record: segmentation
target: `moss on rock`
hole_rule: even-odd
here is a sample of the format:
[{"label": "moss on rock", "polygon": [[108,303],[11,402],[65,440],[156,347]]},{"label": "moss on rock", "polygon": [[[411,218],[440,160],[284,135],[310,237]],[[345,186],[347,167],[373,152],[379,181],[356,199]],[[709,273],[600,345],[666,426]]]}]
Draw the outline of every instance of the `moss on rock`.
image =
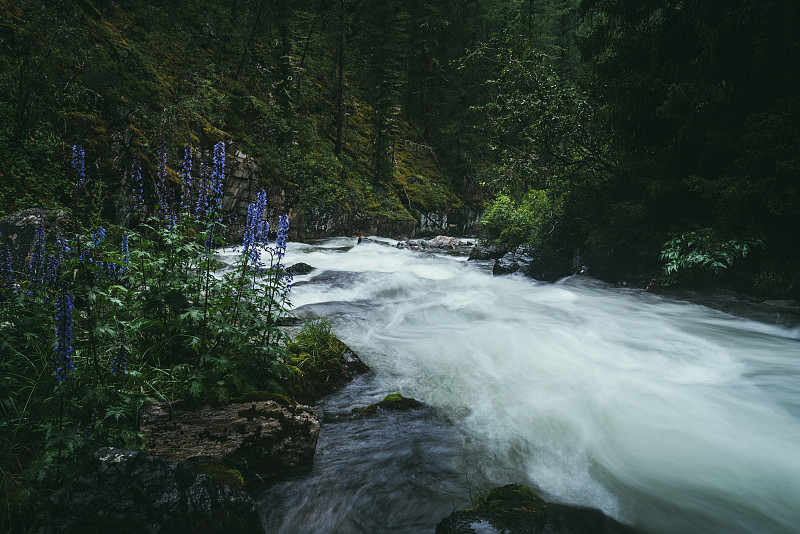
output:
[{"label": "moss on rock", "polygon": [[403,411],[420,408],[423,404],[413,398],[408,398],[398,393],[394,393],[385,396],[381,401],[362,408],[356,408],[352,410],[353,416],[366,416],[375,414],[379,409],[397,411]]}]

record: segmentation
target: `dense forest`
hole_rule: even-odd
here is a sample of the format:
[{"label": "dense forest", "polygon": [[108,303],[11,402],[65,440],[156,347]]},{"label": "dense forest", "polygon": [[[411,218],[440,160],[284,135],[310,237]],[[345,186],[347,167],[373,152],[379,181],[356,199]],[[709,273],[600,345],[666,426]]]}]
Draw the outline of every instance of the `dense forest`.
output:
[{"label": "dense forest", "polygon": [[121,207],[129,203],[132,160],[144,161],[146,196],[153,198],[157,153],[167,152],[172,182],[178,182],[185,144],[204,150],[223,139],[259,163],[261,183],[280,188],[288,205],[324,216],[375,217],[391,222],[413,221],[431,213],[479,213],[491,206],[484,226],[487,237],[509,248],[530,243],[566,273],[577,260],[594,267],[597,275],[612,280],[650,276],[670,260],[672,278],[690,282],[718,281],[743,253],[753,252],[732,282],[755,292],[796,292],[798,264],[798,112],[798,6],[791,2],[639,2],[587,0],[505,0],[489,2],[443,2],[343,0],[338,2],[241,0],[164,3],[60,0],[49,2],[3,0],[0,6],[0,115],[0,208],[7,213],[26,207],[70,205],[75,174],[70,164],[73,144],[82,146],[96,201],[95,217],[118,222]]}]

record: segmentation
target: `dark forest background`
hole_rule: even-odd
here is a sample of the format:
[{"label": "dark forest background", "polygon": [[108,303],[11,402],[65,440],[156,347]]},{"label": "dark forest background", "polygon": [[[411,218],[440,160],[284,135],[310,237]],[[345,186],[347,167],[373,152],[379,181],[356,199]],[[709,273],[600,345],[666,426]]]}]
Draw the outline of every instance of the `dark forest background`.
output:
[{"label": "dark forest background", "polygon": [[504,246],[533,245],[555,264],[586,263],[607,280],[664,275],[663,262],[672,261],[671,276],[690,283],[722,282],[765,294],[796,294],[800,259],[798,243],[800,151],[800,5],[794,1],[563,0],[425,1],[415,0],[205,0],[158,2],[131,0],[0,0],[0,211],[70,205],[76,175],[70,164],[73,144],[85,148],[87,171],[96,187],[98,217],[113,221],[128,198],[131,163],[135,156],[154,169],[159,148],[166,149],[175,182],[186,142],[206,149],[223,139],[259,163],[263,185],[281,188],[295,210],[362,214],[397,222],[418,220],[424,213],[487,212],[483,236]]}]

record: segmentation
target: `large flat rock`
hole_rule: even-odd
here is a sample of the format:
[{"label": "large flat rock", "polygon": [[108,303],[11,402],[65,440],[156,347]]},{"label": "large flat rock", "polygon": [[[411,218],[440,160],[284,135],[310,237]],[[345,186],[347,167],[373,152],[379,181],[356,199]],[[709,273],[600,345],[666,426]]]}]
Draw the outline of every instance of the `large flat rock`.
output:
[{"label": "large flat rock", "polygon": [[140,415],[141,428],[146,438],[146,448],[152,454],[178,461],[198,456],[218,458],[231,462],[246,473],[266,479],[305,470],[311,467],[319,433],[319,418],[316,410],[308,406],[266,400],[220,406],[185,407],[176,403],[153,403],[145,407]]}]

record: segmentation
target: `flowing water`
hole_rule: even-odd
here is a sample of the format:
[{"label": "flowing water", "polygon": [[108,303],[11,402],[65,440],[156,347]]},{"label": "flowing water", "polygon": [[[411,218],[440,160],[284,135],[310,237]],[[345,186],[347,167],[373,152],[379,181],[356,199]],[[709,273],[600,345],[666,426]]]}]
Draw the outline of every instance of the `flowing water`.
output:
[{"label": "flowing water", "polygon": [[[267,489],[258,501],[267,532],[314,533],[432,532],[439,519],[465,504],[473,491],[516,481],[534,486],[549,500],[594,507],[647,533],[800,533],[800,330],[794,317],[764,311],[757,320],[682,299],[607,286],[587,278],[573,277],[549,285],[521,277],[492,277],[489,270],[462,257],[414,252],[342,238],[313,244],[291,244],[286,263],[305,262],[317,268],[311,274],[297,278],[292,297],[298,316],[330,316],[340,337],[360,355],[373,371],[320,404],[324,419],[313,472]],[[422,400],[429,408],[409,413],[380,412],[374,417],[355,420],[345,417],[353,407],[370,404],[395,391]]]}]

